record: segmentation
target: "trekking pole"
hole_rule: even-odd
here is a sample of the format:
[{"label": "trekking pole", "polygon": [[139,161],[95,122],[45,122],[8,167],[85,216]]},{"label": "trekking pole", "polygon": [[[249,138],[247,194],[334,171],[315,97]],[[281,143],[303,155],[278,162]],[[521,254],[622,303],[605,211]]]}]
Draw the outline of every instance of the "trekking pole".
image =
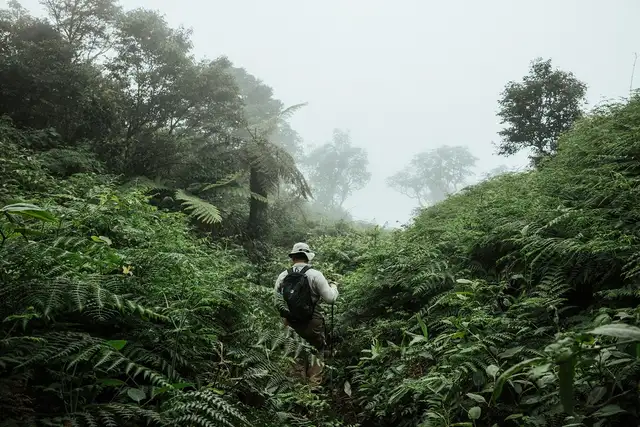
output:
[{"label": "trekking pole", "polygon": [[[334,304],[331,305],[330,329],[330,358],[331,362],[333,362],[333,358],[334,334]],[[331,366],[330,369],[330,387],[333,391],[333,366]]]}]

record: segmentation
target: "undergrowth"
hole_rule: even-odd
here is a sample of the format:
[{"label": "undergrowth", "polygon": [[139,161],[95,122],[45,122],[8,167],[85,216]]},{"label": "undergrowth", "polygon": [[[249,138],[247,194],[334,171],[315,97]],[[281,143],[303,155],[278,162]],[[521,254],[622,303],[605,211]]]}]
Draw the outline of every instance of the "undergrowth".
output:
[{"label": "undergrowth", "polygon": [[324,402],[287,374],[294,358],[308,350],[308,346],[275,322],[268,288],[254,285],[252,278],[257,274],[242,248],[229,241],[213,241],[194,233],[185,214],[159,210],[150,204],[146,193],[129,185],[122,189],[116,177],[82,172],[62,181],[51,176],[42,163],[13,141],[22,134],[5,125],[0,136],[3,152],[1,178],[3,182],[0,255],[2,338],[0,342],[0,411],[3,415],[2,425],[138,425],[143,422],[155,425],[284,425],[312,425],[308,417],[327,411]]},{"label": "undergrowth", "polygon": [[330,265],[347,272],[341,301],[339,339],[342,343],[339,365],[342,398],[337,403],[350,421],[369,426],[612,426],[637,424],[640,375],[638,289],[640,238],[637,205],[640,157],[640,98],[600,108],[561,138],[559,154],[537,171],[505,174],[469,188],[422,212],[408,229],[377,239],[361,233],[341,238],[316,239],[319,253],[330,253]]}]

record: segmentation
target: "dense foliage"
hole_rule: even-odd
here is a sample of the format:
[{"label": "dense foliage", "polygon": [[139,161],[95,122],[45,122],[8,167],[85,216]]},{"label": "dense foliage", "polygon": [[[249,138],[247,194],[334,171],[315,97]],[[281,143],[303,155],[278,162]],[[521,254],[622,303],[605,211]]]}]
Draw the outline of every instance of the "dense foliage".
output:
[{"label": "dense foliage", "polygon": [[410,228],[374,243],[363,237],[355,249],[350,237],[346,257],[358,266],[345,280],[340,323],[342,340],[350,345],[342,348],[344,375],[352,395],[342,405],[361,425],[434,426],[603,426],[636,425],[640,417],[637,406],[640,375],[638,291],[640,240],[636,202],[640,179],[640,98],[628,102],[596,110],[560,139],[558,154],[541,170],[517,174],[507,173],[470,188],[423,212]]},{"label": "dense foliage", "polygon": [[[421,211],[411,225],[395,231],[321,218],[306,201],[312,187],[298,169],[300,138],[285,120],[297,107],[286,109],[266,85],[225,59],[197,62],[190,53],[189,31],[169,28],[159,15],[145,10],[121,11],[113,1],[61,2],[45,0],[51,20],[37,20],[16,5],[0,14],[0,273],[0,426],[390,426],[533,426],[598,427],[639,424],[640,322],[639,300],[640,238],[638,201],[640,177],[640,98],[600,108],[565,128],[544,168],[523,173],[501,173]],[[323,387],[314,391],[295,373],[294,362],[310,355],[309,346],[281,324],[271,298],[274,279],[284,266],[286,249],[295,241],[307,239],[318,254],[317,266],[341,287],[332,340],[337,352],[329,361]],[[346,173],[332,194],[338,206],[353,179]],[[447,194],[464,176],[455,176],[432,186]],[[460,162],[461,175],[468,174],[469,163]],[[365,163],[361,150],[356,151],[357,165]]]},{"label": "dense foliage", "polygon": [[[268,289],[258,286],[261,273],[248,262],[243,249],[230,242],[196,237],[182,214],[159,210],[149,204],[142,188],[120,188],[114,176],[83,173],[61,180],[49,176],[40,159],[14,143],[22,134],[5,125],[0,131],[3,181],[0,259],[3,327],[0,354],[3,425],[43,423],[81,425],[135,425],[142,419],[164,425],[257,425],[268,425],[282,411],[284,419],[294,416],[300,401],[315,402],[284,374],[295,351],[304,351],[306,346],[274,324]],[[255,405],[256,400],[267,414],[243,410],[240,404]],[[272,356],[273,346],[284,346],[283,350]]]}]

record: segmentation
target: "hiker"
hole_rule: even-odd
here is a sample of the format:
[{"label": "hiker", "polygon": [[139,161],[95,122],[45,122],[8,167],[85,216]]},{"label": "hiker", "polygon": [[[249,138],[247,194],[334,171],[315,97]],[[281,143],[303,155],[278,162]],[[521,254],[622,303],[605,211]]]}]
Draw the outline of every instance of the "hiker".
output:
[{"label": "hiker", "polygon": [[306,243],[296,243],[289,254],[292,264],[291,268],[282,272],[278,277],[275,283],[275,292],[284,298],[286,307],[280,307],[280,312],[285,326],[289,326],[300,336],[316,349],[318,353],[317,362],[306,370],[306,375],[312,385],[318,385],[321,381],[323,366],[324,353],[326,345],[326,327],[322,309],[319,304],[320,299],[329,304],[334,304],[338,296],[337,286],[333,283],[329,283],[322,273],[314,268],[309,264],[315,256]]}]

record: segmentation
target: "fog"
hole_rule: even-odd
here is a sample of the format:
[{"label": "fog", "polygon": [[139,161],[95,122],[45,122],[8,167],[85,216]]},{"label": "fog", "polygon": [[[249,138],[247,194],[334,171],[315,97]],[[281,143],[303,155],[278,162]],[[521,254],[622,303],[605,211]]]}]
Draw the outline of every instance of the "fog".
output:
[{"label": "fog", "polygon": [[[384,180],[408,164],[414,154],[446,144],[467,146],[478,159],[476,173],[480,175],[496,166],[523,167],[528,163],[526,152],[507,158],[494,155],[500,124],[496,114],[500,93],[508,80],[520,80],[535,57],[551,58],[554,66],[573,73],[588,85],[588,101],[591,106],[605,99],[623,97],[629,93],[634,51],[640,51],[640,28],[635,21],[640,14],[640,1],[618,0],[607,2],[592,0],[543,0],[524,2],[509,0],[439,2],[434,1],[328,0],[317,2],[294,0],[263,1],[259,0],[212,1],[196,0],[126,0],[121,3],[126,9],[142,7],[160,10],[172,26],[184,25],[193,29],[194,54],[214,58],[223,55],[266,83],[286,105],[308,102],[289,122],[310,147],[330,141],[334,128],[349,129],[353,144],[367,150],[372,177],[367,186],[346,200],[344,206],[355,218],[393,225],[407,221],[417,202],[389,188]],[[35,14],[43,14],[37,0],[24,0],[20,3]]]}]

